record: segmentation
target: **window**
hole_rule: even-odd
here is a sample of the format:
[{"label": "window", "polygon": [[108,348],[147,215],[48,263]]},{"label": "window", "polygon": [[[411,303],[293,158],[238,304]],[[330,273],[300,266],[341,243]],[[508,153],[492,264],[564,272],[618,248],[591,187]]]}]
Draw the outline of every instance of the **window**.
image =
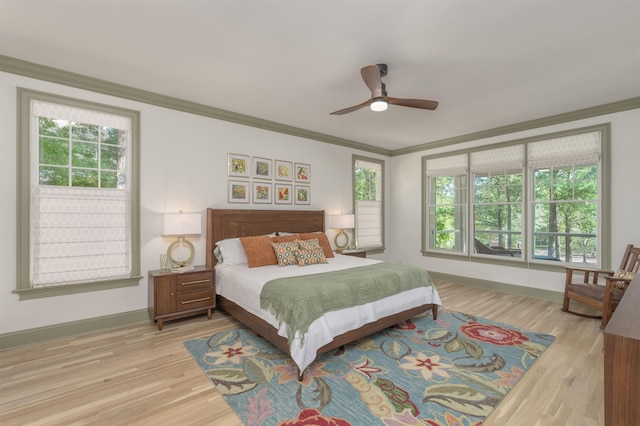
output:
[{"label": "window", "polygon": [[384,245],[384,198],[383,194],[384,182],[384,161],[357,156],[353,156],[355,229],[355,244],[357,249],[382,249]]},{"label": "window", "polygon": [[138,113],[132,111],[20,89],[19,179],[20,183],[18,225],[20,236],[18,243],[19,265],[17,291],[22,299],[86,291],[137,284],[139,280],[139,267],[137,148]]},{"label": "window", "polygon": [[608,179],[609,125],[602,125],[563,133],[474,149],[442,156],[423,158],[424,186],[425,193],[424,254],[450,254],[480,260],[496,259],[542,265],[581,264],[593,267],[606,267],[603,262],[608,256],[608,243],[602,239],[608,235]]},{"label": "window", "polygon": [[434,158],[426,161],[426,173],[428,177],[429,187],[427,202],[428,230],[429,230],[428,246],[430,250],[449,252],[466,253],[467,249],[466,241],[467,217],[467,166],[468,160],[466,154],[446,157]]},{"label": "window", "polygon": [[473,228],[474,242],[473,247],[476,254],[482,254],[515,257],[521,257],[522,251],[523,231],[524,175],[523,171],[524,159],[524,145],[515,145],[474,152],[470,154],[470,165],[474,187],[472,204],[473,214]]}]

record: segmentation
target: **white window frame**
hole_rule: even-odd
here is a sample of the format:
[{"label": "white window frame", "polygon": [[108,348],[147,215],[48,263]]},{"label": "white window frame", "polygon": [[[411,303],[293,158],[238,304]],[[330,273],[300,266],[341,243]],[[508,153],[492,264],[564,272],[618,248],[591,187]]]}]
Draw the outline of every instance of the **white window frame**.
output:
[{"label": "white window frame", "polygon": [[[138,285],[141,278],[140,271],[139,202],[139,112],[111,106],[22,88],[18,88],[18,161],[17,246],[17,281],[15,293],[19,295],[20,300],[48,297]],[[128,152],[128,160],[127,187],[129,199],[128,214],[129,238],[129,251],[128,256],[130,264],[126,275],[112,278],[95,278],[64,284],[52,283],[42,286],[32,286],[32,259],[34,223],[33,217],[34,199],[33,195],[34,187],[38,185],[37,176],[38,162],[31,157],[37,155],[32,146],[32,139],[37,137],[37,124],[31,110],[32,101],[40,101],[121,116],[129,120],[131,124]]]},{"label": "white window frame", "polygon": [[[353,209],[355,217],[354,242],[356,249],[371,252],[384,250],[384,186],[385,164],[384,160],[356,155],[352,156],[352,166],[353,180],[352,184],[353,192]],[[356,168],[360,163],[373,165],[375,169],[379,171],[379,176],[376,188],[377,188],[376,200],[365,201],[356,199]]]},{"label": "white window frame", "polygon": [[[546,259],[535,258],[531,250],[534,231],[532,222],[534,205],[533,192],[533,169],[541,164],[533,159],[529,162],[527,148],[536,143],[596,132],[600,132],[601,140],[598,156],[598,189],[597,258],[595,264],[588,264],[587,267],[602,268],[609,268],[610,250],[610,137],[610,123],[597,125],[507,142],[451,152],[422,158],[423,186],[423,215],[422,252],[424,256],[440,257],[531,268],[550,270],[559,270],[568,265],[577,265],[577,262],[568,263]],[[474,175],[471,164],[471,157],[473,153],[516,145],[525,145],[525,161],[522,166],[524,186],[523,192],[524,200],[522,214],[524,219],[522,253],[520,257],[485,255],[474,253],[473,247],[475,231],[473,227],[474,189]],[[427,164],[430,160],[432,164],[444,163],[455,156],[466,156],[467,162],[468,186],[466,203],[468,215],[462,231],[467,234],[463,247],[451,251],[434,249],[430,244],[430,222],[435,219],[429,216],[432,186],[431,181],[433,176],[448,176],[446,169],[434,171],[433,165],[429,171]],[[596,157],[592,156],[590,162]]]}]

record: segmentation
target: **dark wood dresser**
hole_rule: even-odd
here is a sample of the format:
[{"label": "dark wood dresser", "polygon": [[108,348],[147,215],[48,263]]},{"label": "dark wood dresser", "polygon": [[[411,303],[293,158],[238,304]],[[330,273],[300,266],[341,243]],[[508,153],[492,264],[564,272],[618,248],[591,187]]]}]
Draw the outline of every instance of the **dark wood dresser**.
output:
[{"label": "dark wood dresser", "polygon": [[620,303],[604,331],[604,374],[605,408],[605,426],[627,426],[640,424],[640,273],[631,282]]}]

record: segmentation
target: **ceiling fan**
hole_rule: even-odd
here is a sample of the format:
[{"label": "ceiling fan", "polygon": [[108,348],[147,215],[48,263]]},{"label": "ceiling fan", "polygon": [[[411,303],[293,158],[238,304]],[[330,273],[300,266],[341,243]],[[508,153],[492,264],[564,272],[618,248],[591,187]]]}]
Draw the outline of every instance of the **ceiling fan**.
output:
[{"label": "ceiling fan", "polygon": [[371,65],[361,68],[361,74],[365,83],[370,90],[372,95],[370,99],[360,104],[330,113],[332,115],[341,115],[355,111],[369,105],[372,111],[382,111],[386,110],[389,104],[428,110],[435,110],[438,105],[437,101],[401,98],[395,98],[387,96],[386,87],[381,78],[387,75],[388,69],[387,64],[378,64],[376,65]]}]

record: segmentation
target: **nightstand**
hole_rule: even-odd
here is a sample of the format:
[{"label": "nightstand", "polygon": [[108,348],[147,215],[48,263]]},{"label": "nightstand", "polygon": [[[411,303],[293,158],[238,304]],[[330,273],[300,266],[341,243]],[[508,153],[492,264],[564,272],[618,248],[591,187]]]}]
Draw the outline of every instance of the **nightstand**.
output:
[{"label": "nightstand", "polygon": [[352,249],[346,249],[341,251],[337,251],[337,253],[345,255],[357,257],[366,258],[366,251],[362,250]]},{"label": "nightstand", "polygon": [[149,291],[149,312],[152,319],[157,323],[158,329],[162,330],[164,321],[202,314],[206,312],[209,319],[211,318],[212,310],[215,306],[216,295],[215,288],[215,270],[204,266],[197,266],[192,270],[185,272],[175,272],[149,271],[148,287]]}]

